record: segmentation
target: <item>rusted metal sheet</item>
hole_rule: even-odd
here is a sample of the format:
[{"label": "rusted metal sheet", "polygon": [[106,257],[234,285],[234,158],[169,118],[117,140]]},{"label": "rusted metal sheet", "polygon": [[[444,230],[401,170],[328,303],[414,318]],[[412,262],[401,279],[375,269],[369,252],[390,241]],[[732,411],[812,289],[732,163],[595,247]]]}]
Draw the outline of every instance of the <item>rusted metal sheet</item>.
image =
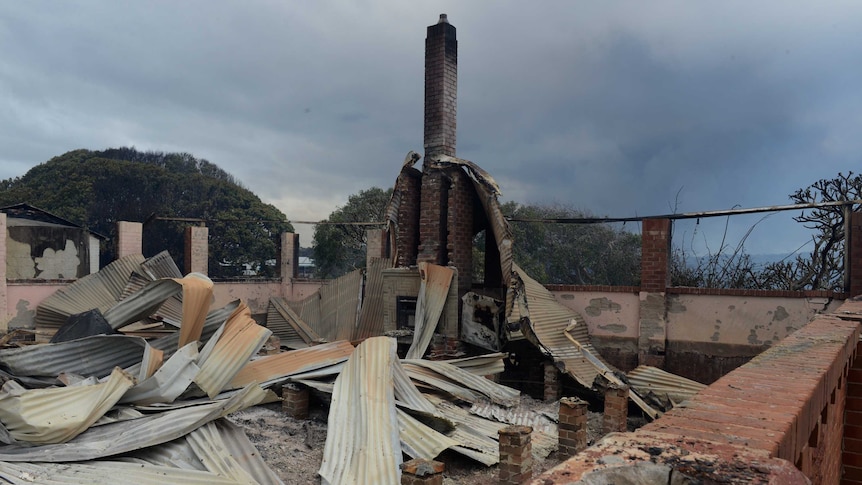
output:
[{"label": "rusted metal sheet", "polygon": [[89,385],[40,389],[26,389],[13,380],[6,382],[0,390],[0,419],[12,440],[32,444],[41,444],[64,443],[85,431],[118,402],[122,396],[134,383],[134,378],[117,367],[106,382]]},{"label": "rusted metal sheet", "polygon": [[291,301],[287,303],[312,330],[326,340],[324,328],[321,322],[321,314],[320,303],[321,295],[318,290],[300,301],[295,302]]},{"label": "rusted metal sheet", "polygon": [[301,349],[322,341],[321,337],[303,321],[289,305],[285,303],[282,298],[274,297],[269,300],[267,315],[267,326],[273,333],[281,339],[281,342],[289,348],[296,349]]},{"label": "rusted metal sheet", "polygon": [[391,268],[392,264],[390,260],[381,258],[373,258],[366,270],[366,278],[364,294],[359,319],[359,325],[350,340],[359,340],[383,334],[383,310],[384,306],[383,293],[383,270]]},{"label": "rusted metal sheet", "polygon": [[141,320],[154,312],[169,298],[177,294],[184,287],[181,283],[168,279],[151,281],[142,289],[125,298],[103,312],[104,318],[115,331],[127,325]]},{"label": "rusted metal sheet", "polygon": [[432,460],[445,450],[459,445],[458,441],[439,432],[417,420],[402,410],[398,410],[397,413],[401,444],[403,452],[412,458],[421,458]]},{"label": "rusted metal sheet", "polygon": [[185,485],[233,485],[237,483],[235,480],[204,471],[154,465],[143,466],[139,463],[101,460],[82,463],[14,463],[0,462],[0,478],[14,484],[37,483],[57,485],[80,485],[103,484],[107,485],[120,483],[118,477],[122,477],[122,483],[146,484],[169,483],[181,483]]},{"label": "rusted metal sheet", "polygon": [[147,342],[139,337],[116,335],[99,335],[66,342],[40,344],[18,348],[0,350],[0,361],[14,376],[37,377],[55,377],[64,372],[68,372],[88,376],[104,377],[110,374],[114,367],[126,368],[140,362]]},{"label": "rusted metal sheet", "polygon": [[228,384],[253,355],[257,353],[271,334],[271,331],[257,324],[251,316],[248,306],[243,303],[234,312],[220,331],[217,339],[214,335],[201,352],[198,362],[200,370],[193,381],[211,398],[219,394]]},{"label": "rusted metal sheet", "polygon": [[362,270],[357,270],[333,280],[319,289],[320,295],[321,325],[324,330],[319,334],[324,338],[331,341],[336,340],[346,340],[351,338],[357,323],[362,281]]},{"label": "rusted metal sheet", "polygon": [[338,341],[307,348],[285,352],[256,359],[247,363],[243,367],[233,378],[230,383],[230,387],[235,388],[243,387],[253,382],[263,383],[275,379],[302,373],[330,366],[346,360],[354,352],[354,347],[348,341]]},{"label": "rusted metal sheet", "polygon": [[151,257],[141,263],[141,271],[145,274],[152,280],[164,278],[171,278],[176,279],[184,276],[167,250],[163,251]]},{"label": "rusted metal sheet", "polygon": [[445,360],[441,361],[458,367],[479,376],[484,376],[502,373],[505,369],[505,365],[503,361],[508,355],[507,353],[493,353],[484,355],[455,359]]},{"label": "rusted metal sheet", "polygon": [[420,359],[425,353],[436,328],[445,305],[454,273],[453,269],[425,262],[419,262],[420,287],[416,307],[415,328],[412,343],[406,354],[406,359]]},{"label": "rusted metal sheet", "polygon": [[206,316],[213,299],[213,283],[207,276],[197,273],[192,273],[185,277],[174,281],[182,285],[182,303],[183,313],[178,344],[178,348],[184,346],[193,341],[199,341]]},{"label": "rusted metal sheet", "polygon": [[154,374],[146,379],[142,379],[134,386],[126,392],[120,401],[122,403],[134,403],[138,405],[146,405],[156,403],[171,403],[182,394],[194,380],[200,370],[196,362],[198,356],[197,343],[193,342],[176,351]]},{"label": "rusted metal sheet", "polygon": [[323,459],[319,472],[325,484],[400,484],[400,466],[402,457],[391,367],[397,359],[395,340],[385,337],[375,337],[366,340],[357,347],[336,381],[328,421],[328,430]]}]

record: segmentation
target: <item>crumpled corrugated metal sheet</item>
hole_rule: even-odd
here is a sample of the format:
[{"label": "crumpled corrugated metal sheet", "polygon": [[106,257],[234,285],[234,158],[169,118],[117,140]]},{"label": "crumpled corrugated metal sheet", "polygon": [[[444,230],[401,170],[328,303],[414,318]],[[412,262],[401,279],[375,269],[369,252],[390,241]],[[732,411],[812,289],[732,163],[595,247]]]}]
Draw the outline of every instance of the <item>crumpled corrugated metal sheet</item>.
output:
[{"label": "crumpled corrugated metal sheet", "polygon": [[497,352],[499,353],[486,354],[477,356],[455,359],[450,359],[441,361],[458,367],[479,376],[491,375],[501,373],[505,370],[505,365],[503,361],[509,354]]},{"label": "crumpled corrugated metal sheet", "polygon": [[217,339],[214,335],[201,352],[198,361],[199,371],[194,379],[195,383],[212,399],[222,391],[253,355],[258,352],[272,332],[264,327],[258,325],[252,317],[248,306],[243,303],[234,312],[219,332]]},{"label": "crumpled corrugated metal sheet", "polygon": [[236,485],[236,481],[203,471],[152,465],[145,466],[135,463],[104,460],[79,463],[12,463],[0,461],[0,477],[9,483],[19,485],[43,484],[62,485],[78,485],[132,483],[138,485],[161,485],[168,483],[191,485]]},{"label": "crumpled corrugated metal sheet", "polygon": [[412,343],[406,354],[406,359],[419,359],[424,355],[436,329],[445,304],[454,273],[453,269],[425,262],[418,263],[420,279],[420,289],[417,299],[415,317],[415,326]]},{"label": "crumpled corrugated metal sheet", "polygon": [[431,460],[447,449],[460,445],[457,441],[443,434],[424,424],[411,416],[406,412],[398,409],[398,423],[400,434],[399,433],[403,452],[412,458],[421,458]]},{"label": "crumpled corrugated metal sheet", "polygon": [[412,360],[406,359],[402,362],[409,373],[415,373],[413,366],[423,367],[436,373],[439,378],[445,379],[466,388],[479,393],[497,404],[510,407],[518,403],[520,392],[515,389],[508,387],[466,371],[445,361],[433,361],[418,359]]},{"label": "crumpled corrugated metal sheet", "polygon": [[157,280],[147,284],[143,289],[134,293],[103,312],[103,316],[113,329],[117,330],[127,325],[141,320],[154,312],[169,298],[177,294],[182,287],[180,283],[173,280],[166,279],[164,280]]},{"label": "crumpled corrugated metal sheet", "polygon": [[[67,318],[71,315],[97,308],[103,313],[120,299],[130,275],[134,272],[140,272],[140,265],[144,260],[143,255],[130,255],[113,262],[96,273],[91,274],[77,280],[68,286],[57,291],[38,305],[35,320],[37,330],[52,334],[65,323]],[[50,335],[39,338],[50,339]]]},{"label": "crumpled corrugated metal sheet", "polygon": [[213,283],[207,276],[197,273],[191,273],[183,278],[173,280],[182,285],[182,322],[179,333],[178,348],[186,345],[191,342],[200,340],[203,326],[210,306],[213,300]]},{"label": "crumpled corrugated metal sheet", "polygon": [[172,402],[180,396],[194,380],[200,370],[196,362],[198,356],[197,343],[192,342],[175,353],[149,378],[142,380],[126,392],[120,401],[122,403],[133,403],[141,405]]},{"label": "crumpled corrugated metal sheet", "polygon": [[383,310],[384,306],[383,293],[383,270],[393,267],[390,259],[373,258],[367,268],[365,274],[366,278],[364,296],[360,312],[358,329],[353,333],[351,340],[359,340],[383,334]]},{"label": "crumpled corrugated metal sheet", "polygon": [[0,350],[0,365],[8,369],[10,373],[16,376],[38,376],[55,377],[65,372],[101,378],[110,374],[114,367],[126,368],[140,362],[147,342],[139,337],[119,335],[98,335],[65,342],[40,344],[18,348]]},{"label": "crumpled corrugated metal sheet", "polygon": [[[551,355],[554,360],[563,364],[565,372],[569,373],[577,382],[588,388],[592,388],[595,378],[599,373],[596,367],[591,361],[590,357],[595,358],[609,368],[614,369],[605,362],[590,341],[586,323],[578,313],[559,303],[545,287],[533,279],[518,267],[513,266],[519,281],[515,307],[520,308],[517,313],[518,319],[528,324],[522,330]],[[580,348],[572,343],[566,336],[564,332],[573,320],[579,323],[570,334],[580,343]],[[583,355],[587,351],[591,357]]]},{"label": "crumpled corrugated metal sheet", "polygon": [[227,399],[200,405],[170,410],[138,419],[117,422],[95,427],[91,427],[66,443],[31,446],[8,445],[0,447],[0,461],[15,462],[37,461],[54,463],[86,461],[113,456],[171,441],[185,435],[206,423],[241,409],[261,403],[272,394],[255,385],[251,385]]},{"label": "crumpled corrugated metal sheet", "polygon": [[116,404],[126,391],[133,386],[135,378],[116,367],[106,382],[89,385],[40,389],[26,389],[14,381],[7,381],[0,390],[0,419],[12,440],[34,444],[64,443],[78,435],[95,423],[98,419]]},{"label": "crumpled corrugated metal sheet", "polygon": [[274,379],[286,377],[334,365],[347,360],[354,350],[353,345],[346,341],[338,341],[307,348],[261,357],[246,363],[243,367],[232,379],[229,387],[234,388],[243,387],[253,382],[265,383]]},{"label": "crumpled corrugated metal sheet", "polygon": [[627,374],[627,376],[630,386],[637,389],[643,395],[653,393],[660,396],[667,396],[676,404],[692,397],[707,386],[692,380],[667,372],[655,367],[647,366],[639,366]]},{"label": "crumpled corrugated metal sheet", "polygon": [[281,297],[272,297],[269,301],[267,311],[267,317],[266,326],[280,339],[282,344],[292,349],[298,349],[305,348],[323,341],[323,339],[306,323],[296,313]]},{"label": "crumpled corrugated metal sheet", "polygon": [[400,465],[402,460],[391,367],[397,360],[395,340],[384,337],[375,337],[366,340],[357,347],[336,381],[328,421],[328,430],[323,459],[319,472],[325,484],[400,484]]}]

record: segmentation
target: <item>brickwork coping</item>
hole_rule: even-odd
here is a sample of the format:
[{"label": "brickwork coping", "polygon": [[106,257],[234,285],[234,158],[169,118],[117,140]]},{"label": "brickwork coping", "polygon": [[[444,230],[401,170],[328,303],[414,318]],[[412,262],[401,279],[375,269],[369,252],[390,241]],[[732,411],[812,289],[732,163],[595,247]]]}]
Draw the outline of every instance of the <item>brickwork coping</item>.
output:
[{"label": "brickwork coping", "polygon": [[445,468],[444,463],[420,458],[416,458],[401,464],[402,475],[401,476],[401,485],[442,485],[443,481],[443,472]]},{"label": "brickwork coping", "polygon": [[561,458],[569,458],[582,451],[586,448],[587,442],[588,416],[588,403],[577,398],[567,397],[563,397],[559,402],[558,445],[558,456]]},{"label": "brickwork coping", "polygon": [[818,316],[807,325],[651,423],[632,433],[613,433],[537,479],[534,484],[571,483],[606,468],[631,466],[639,461],[668,465],[673,471],[704,482],[793,484],[798,483],[862,483],[862,461],[855,461],[862,450],[853,446],[862,443],[862,417],[854,413],[862,410],[862,382],[854,382],[862,373],[850,373],[857,364],[862,372],[862,359],[857,359],[862,315],[862,301],[848,300],[832,314]]},{"label": "brickwork coping", "polygon": [[499,430],[499,453],[500,457],[499,468],[499,480],[502,485],[517,485],[528,482],[532,477],[532,454],[531,439],[532,427],[528,426],[512,425]]},{"label": "brickwork coping", "polygon": [[628,409],[628,400],[629,390],[628,386],[620,385],[610,384],[605,391],[604,396],[603,429],[603,433],[622,432],[626,431],[627,427]]},{"label": "brickwork coping", "polygon": [[641,285],[641,291],[650,292],[664,292],[669,283],[669,274],[671,239],[671,221],[667,219],[644,219],[642,225]]},{"label": "brickwork coping", "polygon": [[544,401],[549,402],[556,401],[560,396],[560,371],[553,362],[547,361],[543,363],[544,371],[544,376],[543,380],[544,388]]},{"label": "brickwork coping", "polygon": [[307,419],[309,415],[309,388],[293,383],[287,383],[282,386],[283,412],[296,419]]}]

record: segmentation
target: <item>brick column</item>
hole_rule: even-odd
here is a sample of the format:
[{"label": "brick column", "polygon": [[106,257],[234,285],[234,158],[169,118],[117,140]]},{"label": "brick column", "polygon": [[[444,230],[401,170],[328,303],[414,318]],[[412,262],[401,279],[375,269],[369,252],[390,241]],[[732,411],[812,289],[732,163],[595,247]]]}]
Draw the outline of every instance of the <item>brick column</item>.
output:
[{"label": "brick column", "polygon": [[615,432],[625,432],[627,429],[628,401],[629,387],[624,385],[620,386],[612,384],[605,390],[604,397],[603,430],[604,434]]},{"label": "brick column", "polygon": [[0,322],[5,327],[8,320],[11,315],[9,315],[9,307],[6,276],[7,274],[6,254],[7,250],[7,219],[5,213],[0,212]]},{"label": "brick column", "polygon": [[560,395],[560,372],[552,361],[547,361],[543,363],[544,371],[544,401],[556,401]]},{"label": "brick column", "polygon": [[425,165],[429,162],[428,156],[442,154],[455,156],[456,137],[457,51],[456,28],[448,23],[446,14],[441,14],[438,23],[427,28],[425,58],[425,98],[424,133]]},{"label": "brick column", "polygon": [[417,262],[427,262],[444,266],[448,264],[448,254],[446,247],[448,238],[447,234],[448,200],[448,191],[450,183],[444,171],[440,170],[425,171],[422,178],[419,223],[419,240]]},{"label": "brick column", "polygon": [[387,255],[386,247],[388,242],[386,229],[368,229],[366,232],[366,267],[371,267],[371,260],[377,258],[385,258]]},{"label": "brick column", "polygon": [[401,267],[407,267],[417,265],[417,252],[420,240],[419,233],[421,196],[422,190],[422,172],[412,167],[404,167],[396,180],[395,193],[399,197],[398,214],[398,222],[396,238],[397,257],[396,266]]},{"label": "brick column", "polygon": [[849,250],[849,297],[859,296],[862,292],[862,212],[852,212],[850,219],[849,244],[847,246]]},{"label": "brick column", "polygon": [[184,269],[186,274],[194,272],[204,274],[208,274],[208,228],[203,226],[190,226],[185,229],[184,254]]},{"label": "brick column", "polygon": [[558,451],[558,455],[562,460],[573,456],[586,448],[587,444],[588,414],[588,403],[577,398],[567,398],[560,399],[559,408],[558,441],[559,445]]},{"label": "brick column", "polygon": [[135,222],[119,221],[117,224],[117,257],[118,259],[131,255],[142,254],[142,223]]},{"label": "brick column", "polygon": [[282,233],[280,240],[280,250],[278,260],[282,289],[282,294],[284,298],[291,299],[293,290],[293,280],[298,277],[299,259],[299,250],[300,246],[299,239],[299,234],[291,233]]},{"label": "brick column", "polygon": [[639,364],[663,367],[664,361],[667,329],[666,289],[669,284],[669,272],[671,244],[671,221],[667,219],[647,219],[643,221],[642,232],[641,280],[639,314]]},{"label": "brick column", "polygon": [[442,485],[443,479],[444,464],[438,461],[416,458],[401,464],[402,476],[401,474],[401,485]]},{"label": "brick column", "polygon": [[290,416],[296,419],[307,419],[309,415],[309,391],[306,387],[293,383],[288,383],[282,386],[283,411]]},{"label": "brick column", "polygon": [[499,430],[499,453],[500,457],[499,468],[499,483],[506,485],[519,485],[529,481],[532,476],[531,427],[525,426],[512,425]]}]

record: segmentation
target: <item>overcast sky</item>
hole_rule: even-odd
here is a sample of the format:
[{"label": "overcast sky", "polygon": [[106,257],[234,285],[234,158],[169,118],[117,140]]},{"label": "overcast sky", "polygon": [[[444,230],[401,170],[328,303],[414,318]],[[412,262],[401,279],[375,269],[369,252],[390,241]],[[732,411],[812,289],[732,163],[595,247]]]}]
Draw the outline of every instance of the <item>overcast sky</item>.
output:
[{"label": "overcast sky", "polygon": [[[35,165],[73,149],[136,146],[139,150],[184,151],[215,163],[294,220],[322,220],[353,193],[372,186],[391,187],[408,150],[422,151],[424,29],[445,12],[458,31],[459,55],[457,154],[489,170],[502,188],[504,201],[569,204],[600,216],[627,216],[687,212],[789,203],[788,194],[819,179],[862,168],[862,2],[757,2],[417,1],[210,1],[127,1],[4,2],[0,16],[0,179],[19,176]],[[750,252],[779,252],[796,248],[808,238],[785,215],[764,226]],[[302,246],[311,245],[311,231],[303,230]]]}]

